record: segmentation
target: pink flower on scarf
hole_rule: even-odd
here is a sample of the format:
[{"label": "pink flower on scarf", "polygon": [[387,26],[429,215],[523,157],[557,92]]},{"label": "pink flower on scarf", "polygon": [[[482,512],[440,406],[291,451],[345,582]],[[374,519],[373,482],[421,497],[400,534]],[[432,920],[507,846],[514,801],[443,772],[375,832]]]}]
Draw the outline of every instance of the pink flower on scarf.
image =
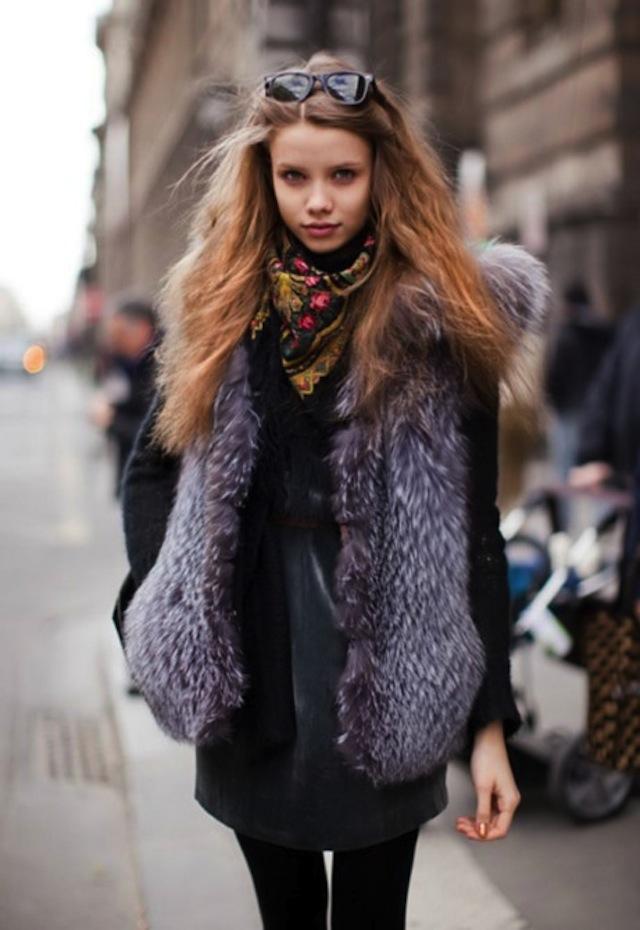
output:
[{"label": "pink flower on scarf", "polygon": [[299,321],[299,325],[302,329],[309,330],[313,329],[315,325],[314,317],[310,314],[306,313],[301,317]]},{"label": "pink flower on scarf", "polygon": [[296,257],[293,261],[294,268],[298,273],[305,274],[309,272],[309,267],[303,259]]},{"label": "pink flower on scarf", "polygon": [[325,309],[329,306],[331,299],[331,293],[328,291],[321,291],[312,295],[310,302],[310,307],[314,310],[321,310]]},{"label": "pink flower on scarf", "polygon": [[305,284],[310,287],[314,286],[318,284],[320,280],[320,276],[314,275],[310,275],[305,278]]}]

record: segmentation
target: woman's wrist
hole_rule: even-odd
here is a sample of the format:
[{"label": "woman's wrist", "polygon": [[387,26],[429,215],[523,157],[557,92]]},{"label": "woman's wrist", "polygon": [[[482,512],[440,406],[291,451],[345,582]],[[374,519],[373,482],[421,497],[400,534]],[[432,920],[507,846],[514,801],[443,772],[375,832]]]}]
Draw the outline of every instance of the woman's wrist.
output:
[{"label": "woman's wrist", "polygon": [[474,744],[470,762],[470,772],[477,798],[475,816],[462,816],[457,819],[456,828],[471,840],[492,840],[502,838],[508,833],[514,813],[520,802],[520,795],[515,783],[508,756],[504,735],[503,721],[499,719],[492,721],[476,731]]},{"label": "woman's wrist", "polygon": [[474,743],[478,742],[493,741],[497,740],[504,743],[504,730],[502,720],[494,720],[476,730],[474,736]]}]

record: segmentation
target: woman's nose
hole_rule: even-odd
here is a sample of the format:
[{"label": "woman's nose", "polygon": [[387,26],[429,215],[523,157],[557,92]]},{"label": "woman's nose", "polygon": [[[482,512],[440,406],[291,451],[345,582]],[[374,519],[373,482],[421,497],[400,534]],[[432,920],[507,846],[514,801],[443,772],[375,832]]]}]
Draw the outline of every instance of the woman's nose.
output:
[{"label": "woman's nose", "polygon": [[311,212],[329,212],[332,208],[332,202],[328,192],[323,185],[318,184],[313,187],[310,192],[307,201],[307,209]]}]

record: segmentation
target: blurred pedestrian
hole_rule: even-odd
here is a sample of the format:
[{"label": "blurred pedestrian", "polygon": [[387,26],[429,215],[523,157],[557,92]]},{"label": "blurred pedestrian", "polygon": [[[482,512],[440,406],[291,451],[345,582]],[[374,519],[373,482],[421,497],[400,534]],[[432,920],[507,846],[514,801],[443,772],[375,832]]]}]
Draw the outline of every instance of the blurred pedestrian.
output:
[{"label": "blurred pedestrian", "polygon": [[629,559],[630,599],[633,606],[633,613],[640,622],[640,453],[634,477],[634,502],[631,523],[631,531],[629,535]]},{"label": "blurred pedestrian", "polygon": [[571,467],[575,466],[578,443],[579,418],[590,386],[596,375],[602,360],[611,342],[613,331],[613,326],[595,315],[588,292],[582,282],[576,281],[565,290],[561,317],[558,328],[547,355],[545,384],[546,394],[552,413],[550,433],[551,458],[560,479],[565,480]]},{"label": "blurred pedestrian", "polygon": [[331,927],[336,928],[404,928],[407,893],[419,827],[446,806],[445,763],[469,736],[477,803],[473,815],[458,818],[457,829],[472,841],[505,837],[519,801],[504,742],[520,723],[509,677],[509,599],[496,496],[498,386],[524,330],[541,325],[546,302],[547,280],[542,266],[518,246],[492,245],[477,256],[462,241],[453,197],[436,154],[412,127],[401,104],[385,84],[320,53],[301,71],[272,74],[252,97],[243,125],[220,144],[218,166],[196,218],[191,247],[169,279],[164,306],[166,321],[158,397],[137,440],[124,485],[125,533],[135,595],[120,600],[116,616],[130,666],[158,722],[172,737],[196,743],[197,801],[212,815],[233,829],[250,868],[265,929],[326,927],[327,892],[322,850],[334,850]]},{"label": "blurred pedestrian", "polygon": [[106,370],[98,393],[94,398],[90,408],[90,416],[94,424],[102,429],[115,446],[116,456],[116,472],[115,481],[116,493],[119,493],[125,465],[132,448],[135,437],[147,411],[153,393],[154,359],[153,349],[156,335],[155,318],[152,306],[144,300],[124,300],[106,321],[103,343],[106,353]]},{"label": "blurred pedestrian", "polygon": [[629,486],[633,475],[640,446],[640,322],[640,304],[626,314],[618,326],[614,340],[603,361],[587,398],[580,420],[576,467],[570,472],[569,481],[574,487],[588,490],[596,488],[610,479]]}]

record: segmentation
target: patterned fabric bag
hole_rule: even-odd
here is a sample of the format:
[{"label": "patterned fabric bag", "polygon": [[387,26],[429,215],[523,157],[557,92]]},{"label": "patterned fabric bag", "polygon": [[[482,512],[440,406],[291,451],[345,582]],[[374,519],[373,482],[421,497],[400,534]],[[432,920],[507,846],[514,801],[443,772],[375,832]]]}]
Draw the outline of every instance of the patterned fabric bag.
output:
[{"label": "patterned fabric bag", "polygon": [[620,613],[602,607],[586,619],[583,638],[584,662],[588,676],[587,752],[593,760],[609,768],[621,771],[640,770],[640,621],[631,610]]}]

